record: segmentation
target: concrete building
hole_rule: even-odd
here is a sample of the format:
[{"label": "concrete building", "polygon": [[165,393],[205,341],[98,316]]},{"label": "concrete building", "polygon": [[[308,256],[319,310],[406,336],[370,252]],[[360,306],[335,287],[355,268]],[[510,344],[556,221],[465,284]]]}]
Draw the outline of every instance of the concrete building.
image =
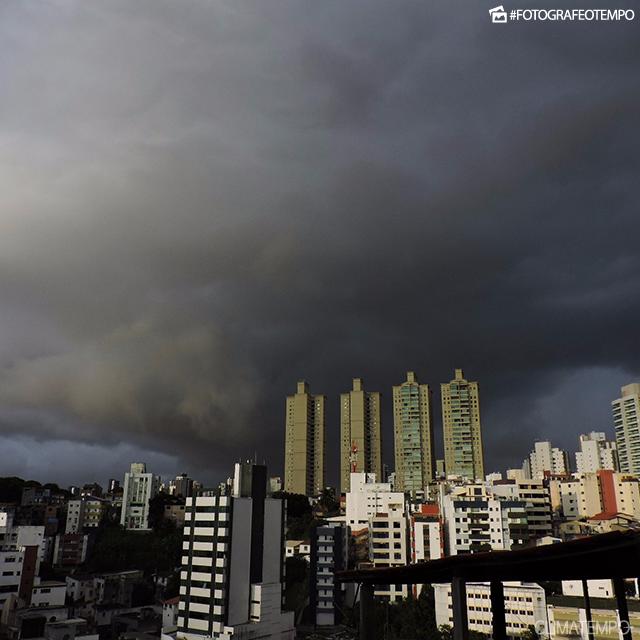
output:
[{"label": "concrete building", "polygon": [[444,529],[438,505],[426,503],[421,505],[419,510],[410,514],[410,559],[412,563],[422,562],[437,559],[444,557],[445,544],[444,537]]},{"label": "concrete building", "polygon": [[447,555],[453,555],[493,550],[509,550],[515,545],[525,545],[529,540],[526,503],[520,500],[502,499],[493,496],[482,483],[451,488],[451,493],[441,493],[440,504],[444,518],[445,538]]},{"label": "concrete building", "polygon": [[607,470],[618,471],[619,468],[616,443],[606,440],[604,432],[591,432],[588,434],[583,434],[579,436],[580,451],[576,452],[576,473],[594,473],[603,469]]},{"label": "concrete building", "polygon": [[177,622],[179,610],[179,603],[180,599],[178,595],[177,597],[162,601],[162,619],[161,640],[168,640],[174,637],[177,631]]},{"label": "concrete building", "polygon": [[156,496],[159,490],[160,478],[147,471],[145,463],[131,463],[130,471],[125,474],[124,480],[123,497],[121,516],[121,525],[127,529],[134,530],[149,530],[149,500]]},{"label": "concrete building", "polygon": [[[375,567],[386,567],[403,566],[408,563],[409,553],[409,535],[407,519],[403,513],[379,513],[369,518],[369,531],[370,559]],[[382,585],[374,591],[375,596],[390,602],[400,601],[409,595],[409,587],[405,585]]]},{"label": "concrete building", "polygon": [[574,474],[571,478],[550,481],[550,489],[553,507],[564,519],[591,518],[601,515],[606,516],[624,515],[640,522],[640,479],[630,474],[615,473],[610,470],[601,470],[596,473]]},{"label": "concrete building", "polygon": [[407,372],[407,380],[400,385],[393,387],[394,444],[395,448],[395,490],[400,491],[409,491],[413,493],[426,491],[429,482],[433,480],[435,475],[435,457],[433,437],[431,392],[427,384],[419,384],[414,372]]},{"label": "concrete building", "polygon": [[[506,633],[508,637],[517,638],[527,631],[530,626],[534,626],[541,636],[545,637],[547,633],[546,622],[547,618],[545,593],[542,587],[534,583],[504,582],[504,589]],[[489,636],[493,633],[490,599],[490,585],[486,583],[470,583],[466,584],[468,626],[469,630]],[[436,622],[438,626],[453,626],[453,616],[451,590],[451,584],[434,584]]]},{"label": "concrete building", "polygon": [[[444,557],[445,544],[443,523],[440,514],[438,504],[421,504],[419,510],[410,514],[410,563],[417,563],[438,559]],[[413,597],[418,597],[424,585],[413,585]]]},{"label": "concrete building", "polygon": [[84,501],[81,499],[76,499],[74,500],[69,500],[67,507],[67,513],[65,533],[68,534],[76,534],[82,530],[84,515]]},{"label": "concrete building", "polygon": [[478,383],[465,380],[462,369],[455,369],[454,379],[447,383],[441,384],[441,395],[445,462],[445,469],[447,476],[451,475],[465,477],[471,480],[480,480],[484,478],[484,467]]},{"label": "concrete building", "polygon": [[164,508],[164,520],[172,522],[175,526],[180,527],[184,527],[185,513],[185,504],[167,504]]},{"label": "concrete building", "polygon": [[553,483],[557,482],[562,516],[566,519],[594,516],[602,511],[602,502],[598,477],[597,473],[590,473],[586,474],[575,474],[571,477],[557,481],[550,481]]},{"label": "concrete building", "polygon": [[297,385],[297,394],[287,397],[286,405],[285,452],[285,491],[310,496],[318,496],[325,487],[324,473],[325,467],[325,395],[310,395],[308,384],[301,380]]},{"label": "concrete building", "polygon": [[341,492],[349,491],[350,474],[357,472],[374,473],[378,479],[382,477],[380,392],[365,392],[361,378],[354,378],[351,392],[341,394],[340,401],[341,449]]},{"label": "concrete building", "polygon": [[266,467],[247,463],[236,465],[232,484],[187,499],[187,509],[185,522],[177,638],[181,640],[248,638],[294,639],[293,613],[282,612],[284,561],[284,512],[282,500],[266,497],[267,480]]},{"label": "concrete building", "polygon": [[612,402],[613,416],[619,462],[621,472],[640,475],[640,382],[621,387],[621,397]]},{"label": "concrete building", "polygon": [[552,535],[553,531],[552,518],[552,509],[550,493],[543,480],[531,480],[522,479],[518,480],[498,480],[491,485],[491,492],[498,497],[524,502],[526,510],[529,539],[537,539]]},{"label": "concrete building", "polygon": [[570,474],[569,459],[567,452],[555,447],[548,441],[539,441],[535,443],[533,450],[525,460],[523,464],[523,470],[526,478],[535,479],[542,479],[546,476],[553,475],[566,475]]},{"label": "concrete building", "polygon": [[100,526],[107,514],[111,503],[108,500],[93,496],[84,496],[77,499],[69,501],[67,507],[67,515],[65,533],[70,534],[82,533],[86,529],[94,529]]},{"label": "concrete building", "polygon": [[170,481],[169,486],[169,494],[178,497],[185,498],[193,495],[193,480],[183,473],[179,475],[173,480]]},{"label": "concrete building", "polygon": [[353,473],[351,477],[350,485],[351,489],[345,496],[345,520],[347,525],[352,528],[357,529],[368,525],[370,518],[379,513],[388,513],[393,515],[405,513],[405,493],[392,491],[390,483],[377,483],[375,474],[361,473]]},{"label": "concrete building", "polygon": [[[592,598],[614,598],[615,594],[612,581],[609,579],[599,579],[595,580],[587,580],[588,595]],[[566,596],[572,596],[583,597],[583,585],[581,580],[564,580],[561,582],[562,594]]]},{"label": "concrete building", "polygon": [[334,626],[340,623],[342,616],[342,608],[344,589],[335,579],[335,572],[344,569],[344,542],[346,538],[344,525],[340,523],[324,523],[313,529],[311,543],[310,574],[310,605],[315,626]]},{"label": "concrete building", "polygon": [[80,533],[69,533],[67,534],[59,534],[55,539],[52,562],[56,566],[68,567],[81,565],[86,560],[88,548],[89,535]]}]

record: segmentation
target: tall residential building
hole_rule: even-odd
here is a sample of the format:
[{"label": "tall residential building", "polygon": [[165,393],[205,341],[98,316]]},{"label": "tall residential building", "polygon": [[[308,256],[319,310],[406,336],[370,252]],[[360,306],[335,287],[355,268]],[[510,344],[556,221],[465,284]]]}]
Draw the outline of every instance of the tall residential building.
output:
[{"label": "tall residential building", "polygon": [[431,392],[428,384],[419,384],[413,372],[407,372],[407,380],[400,385],[393,387],[394,442],[395,448],[395,476],[394,487],[396,491],[409,491],[413,492],[426,490],[428,484],[435,476],[435,459],[433,437]]},{"label": "tall residential building", "polygon": [[617,447],[620,467],[620,471],[640,475],[640,382],[621,387],[621,397],[613,401],[612,405]]},{"label": "tall residential building", "polygon": [[132,463],[129,472],[125,473],[121,517],[121,525],[127,529],[136,530],[149,530],[149,501],[158,494],[160,485],[160,478],[146,471],[146,463]]},{"label": "tall residential building", "polygon": [[187,499],[186,504],[177,640],[191,640],[245,638],[292,640],[295,634],[293,612],[283,612],[284,548],[284,501],[266,497],[267,475],[265,465],[236,464],[232,483]]},{"label": "tall residential building", "polygon": [[527,505],[523,500],[499,497],[492,494],[483,483],[454,487],[450,487],[450,493],[445,493],[446,487],[442,485],[439,499],[445,525],[445,537],[447,556],[493,550],[509,550],[514,545],[525,545],[530,539],[527,515]]},{"label": "tall residential building", "polygon": [[343,523],[330,522],[320,524],[312,529],[311,538],[309,600],[314,624],[318,626],[335,626],[341,622],[344,596],[344,586],[337,582],[334,574],[343,569],[345,556],[344,549],[345,533],[346,529]]},{"label": "tall residential building", "polygon": [[[537,583],[504,582],[504,605],[506,630],[507,638],[523,637],[532,626],[544,637],[548,637],[547,612],[545,590]],[[487,637],[493,634],[491,603],[491,588],[489,583],[467,582],[466,589],[468,630]],[[434,584],[436,625],[450,627],[454,624],[451,588],[451,583]],[[559,616],[556,628],[563,623],[563,618]],[[584,618],[580,618],[579,622],[572,623],[578,628]]]},{"label": "tall residential building", "polygon": [[310,496],[318,496],[325,487],[324,477],[325,449],[325,395],[310,395],[308,384],[301,380],[297,385],[296,395],[288,396],[286,402],[285,465],[285,491]]},{"label": "tall residential building", "polygon": [[570,471],[569,462],[569,458],[567,452],[556,447],[553,447],[549,441],[539,441],[534,444],[534,449],[525,460],[523,464],[523,471],[526,478],[533,479],[541,479],[548,475],[568,475]]},{"label": "tall residential building", "polygon": [[350,474],[359,472],[374,473],[378,478],[382,478],[380,392],[368,392],[363,389],[363,384],[361,378],[354,378],[351,392],[341,394],[340,403],[341,429],[341,492],[348,492],[350,488]]},{"label": "tall residential building", "polygon": [[616,443],[606,440],[604,432],[592,432],[586,435],[580,435],[579,439],[580,445],[580,451],[576,452],[576,469],[577,473],[595,473],[596,471],[605,469],[615,471],[619,470]]},{"label": "tall residential building", "polygon": [[350,480],[350,491],[345,494],[345,523],[353,529],[357,529],[368,524],[369,520],[378,513],[383,513],[395,516],[404,514],[406,509],[404,492],[393,492],[390,483],[377,483],[375,474],[353,473]]},{"label": "tall residential building", "polygon": [[473,480],[484,478],[484,470],[483,449],[481,429],[478,382],[466,381],[462,369],[455,369],[454,379],[447,383],[441,384],[441,394],[444,437],[445,469],[447,476],[455,475],[464,477]]},{"label": "tall residential building", "polygon": [[494,481],[491,485],[491,490],[495,496],[525,502],[529,535],[530,539],[540,538],[552,535],[553,531],[552,520],[552,509],[550,493],[543,480],[509,479]]}]

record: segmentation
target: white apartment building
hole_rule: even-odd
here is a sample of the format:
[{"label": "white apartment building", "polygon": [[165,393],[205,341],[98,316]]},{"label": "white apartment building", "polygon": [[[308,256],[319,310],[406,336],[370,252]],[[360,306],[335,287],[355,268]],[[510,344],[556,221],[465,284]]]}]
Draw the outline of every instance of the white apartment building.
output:
[{"label": "white apartment building", "polygon": [[537,479],[543,479],[547,474],[556,475],[565,475],[570,472],[568,452],[552,446],[549,441],[541,441],[535,443],[533,450],[525,460],[523,464],[523,471],[526,478]]},{"label": "white apartment building", "polygon": [[67,504],[67,515],[65,531],[65,534],[78,533],[82,530],[82,526],[84,509],[84,501],[80,498],[75,500],[70,500]]},{"label": "white apartment building", "polygon": [[24,560],[24,551],[12,550],[0,550],[0,611],[7,600],[12,596],[17,598],[21,581],[22,568]]},{"label": "white apartment building", "polygon": [[31,600],[33,585],[39,581],[37,577],[40,565],[45,549],[44,526],[14,526],[12,512],[2,511],[0,515],[0,611],[9,598],[20,601],[23,606],[28,606]]},{"label": "white apartment building", "polygon": [[[588,595],[592,598],[613,598],[615,595],[611,579],[598,579],[596,580],[587,580]],[[566,596],[574,596],[583,597],[583,586],[581,580],[564,580],[561,582],[562,594]]]},{"label": "white apartment building", "polygon": [[577,473],[594,473],[599,470],[606,469],[616,471],[619,469],[616,443],[608,440],[603,432],[591,432],[588,434],[584,434],[579,436],[580,451],[576,452],[576,469]]},{"label": "white apartment building", "polygon": [[247,463],[236,465],[232,486],[224,487],[187,499],[186,507],[177,638],[181,640],[202,640],[206,638],[228,640],[232,638],[293,640],[295,634],[293,612],[282,612],[284,557],[284,513],[282,500],[266,497],[267,478],[266,467]]},{"label": "white apartment building", "polygon": [[528,529],[530,539],[539,538],[553,534],[552,513],[550,493],[542,480],[525,479],[513,480],[497,481],[490,486],[492,493],[497,497],[524,502],[526,508]]},{"label": "white apartment building", "polygon": [[447,555],[492,550],[509,550],[514,545],[527,543],[529,537],[526,504],[519,500],[502,499],[492,496],[484,485],[476,484],[450,488],[450,494],[442,492],[440,497],[441,511],[444,517],[445,538]]},{"label": "white apartment building", "polygon": [[[379,513],[369,519],[369,534],[370,558],[373,563],[374,567],[386,567],[403,566],[408,563],[408,538],[407,519],[404,514],[396,513]],[[409,595],[409,589],[407,585],[387,585],[374,591],[375,596],[386,599],[391,602],[400,601]]]},{"label": "white apartment building", "polygon": [[565,519],[588,518],[604,513],[609,515],[622,514],[640,521],[640,481],[634,476],[628,474],[616,473],[606,470],[601,470],[596,473],[574,474],[569,479],[551,480],[549,484],[553,508]]},{"label": "white apartment building", "polygon": [[438,518],[423,515],[418,513],[411,516],[411,562],[414,563],[438,559],[444,557],[444,549],[445,545],[443,525]]},{"label": "white apartment building", "polygon": [[[544,589],[536,583],[504,582],[506,634],[511,637],[518,637],[530,627],[534,625],[544,638],[547,632],[546,599]],[[489,583],[466,583],[468,629],[489,636],[493,633]],[[438,627],[445,625],[453,626],[453,619],[451,589],[451,584],[434,584],[436,623]]]},{"label": "white apartment building", "polygon": [[640,382],[621,387],[621,397],[612,402],[612,407],[620,471],[640,475]]},{"label": "white apartment building", "polygon": [[571,478],[559,480],[552,480],[551,484],[557,485],[562,516],[569,519],[594,516],[602,512],[602,497],[600,484],[596,473],[589,473],[585,474],[574,474]]},{"label": "white apartment building", "polygon": [[[445,542],[443,524],[439,514],[439,507],[436,505],[422,504],[420,511],[410,514],[410,563],[419,563],[444,557]],[[424,588],[422,584],[413,585],[413,593],[416,598]]]},{"label": "white apartment building", "polygon": [[136,530],[149,530],[149,500],[157,495],[160,485],[160,478],[146,471],[146,463],[131,463],[130,471],[125,474],[124,480],[121,519],[121,525],[127,529]]},{"label": "white apartment building", "polygon": [[405,511],[405,496],[403,492],[393,492],[390,483],[377,483],[375,473],[352,473],[350,481],[351,490],[346,493],[346,509],[345,522],[351,527],[366,526],[369,522],[370,518],[379,513],[386,513],[392,515],[403,515]]}]

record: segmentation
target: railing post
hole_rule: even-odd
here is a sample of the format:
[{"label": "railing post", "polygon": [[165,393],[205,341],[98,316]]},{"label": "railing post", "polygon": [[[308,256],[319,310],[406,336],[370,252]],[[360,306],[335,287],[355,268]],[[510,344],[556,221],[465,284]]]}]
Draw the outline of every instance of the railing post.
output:
[{"label": "railing post", "polygon": [[467,603],[466,584],[463,578],[458,577],[454,577],[451,584],[452,594],[453,630],[453,640],[468,640],[469,634],[467,612]]},{"label": "railing post", "polygon": [[622,634],[623,640],[632,640],[631,628],[625,590],[625,586],[624,579],[619,577],[612,579],[617,606],[620,626],[620,630]]},{"label": "railing post", "polygon": [[592,613],[591,609],[590,596],[588,590],[588,580],[584,579],[582,581],[583,597],[587,624],[588,640],[594,640],[594,635],[592,619]]},{"label": "railing post", "polygon": [[506,629],[505,606],[504,587],[501,581],[493,580],[490,584],[490,601],[491,603],[493,632],[492,634],[493,640],[506,640]]},{"label": "railing post", "polygon": [[373,585],[366,583],[361,583],[360,590],[360,640],[371,640],[374,638],[375,618],[374,612]]}]

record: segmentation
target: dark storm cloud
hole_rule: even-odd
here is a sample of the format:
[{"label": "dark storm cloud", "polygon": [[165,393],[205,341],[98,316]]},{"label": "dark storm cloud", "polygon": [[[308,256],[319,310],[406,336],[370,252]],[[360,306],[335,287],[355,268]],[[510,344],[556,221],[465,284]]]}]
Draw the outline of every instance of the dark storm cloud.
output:
[{"label": "dark storm cloud", "polygon": [[13,462],[3,471],[66,480],[120,473],[129,459],[144,458],[165,474],[187,469],[211,481],[227,475],[230,458],[257,453],[280,471],[284,397],[302,376],[330,397],[330,461],[336,456],[336,397],[356,375],[387,395],[409,368],[436,387],[459,365],[480,382],[488,466],[518,465],[536,437],[549,437],[572,449],[579,431],[608,428],[610,399],[636,375],[640,283],[638,193],[639,51],[636,24],[490,24],[486,7],[459,2],[351,2],[342,2],[4,3],[0,14],[0,291],[4,305],[0,336],[0,434]]}]

